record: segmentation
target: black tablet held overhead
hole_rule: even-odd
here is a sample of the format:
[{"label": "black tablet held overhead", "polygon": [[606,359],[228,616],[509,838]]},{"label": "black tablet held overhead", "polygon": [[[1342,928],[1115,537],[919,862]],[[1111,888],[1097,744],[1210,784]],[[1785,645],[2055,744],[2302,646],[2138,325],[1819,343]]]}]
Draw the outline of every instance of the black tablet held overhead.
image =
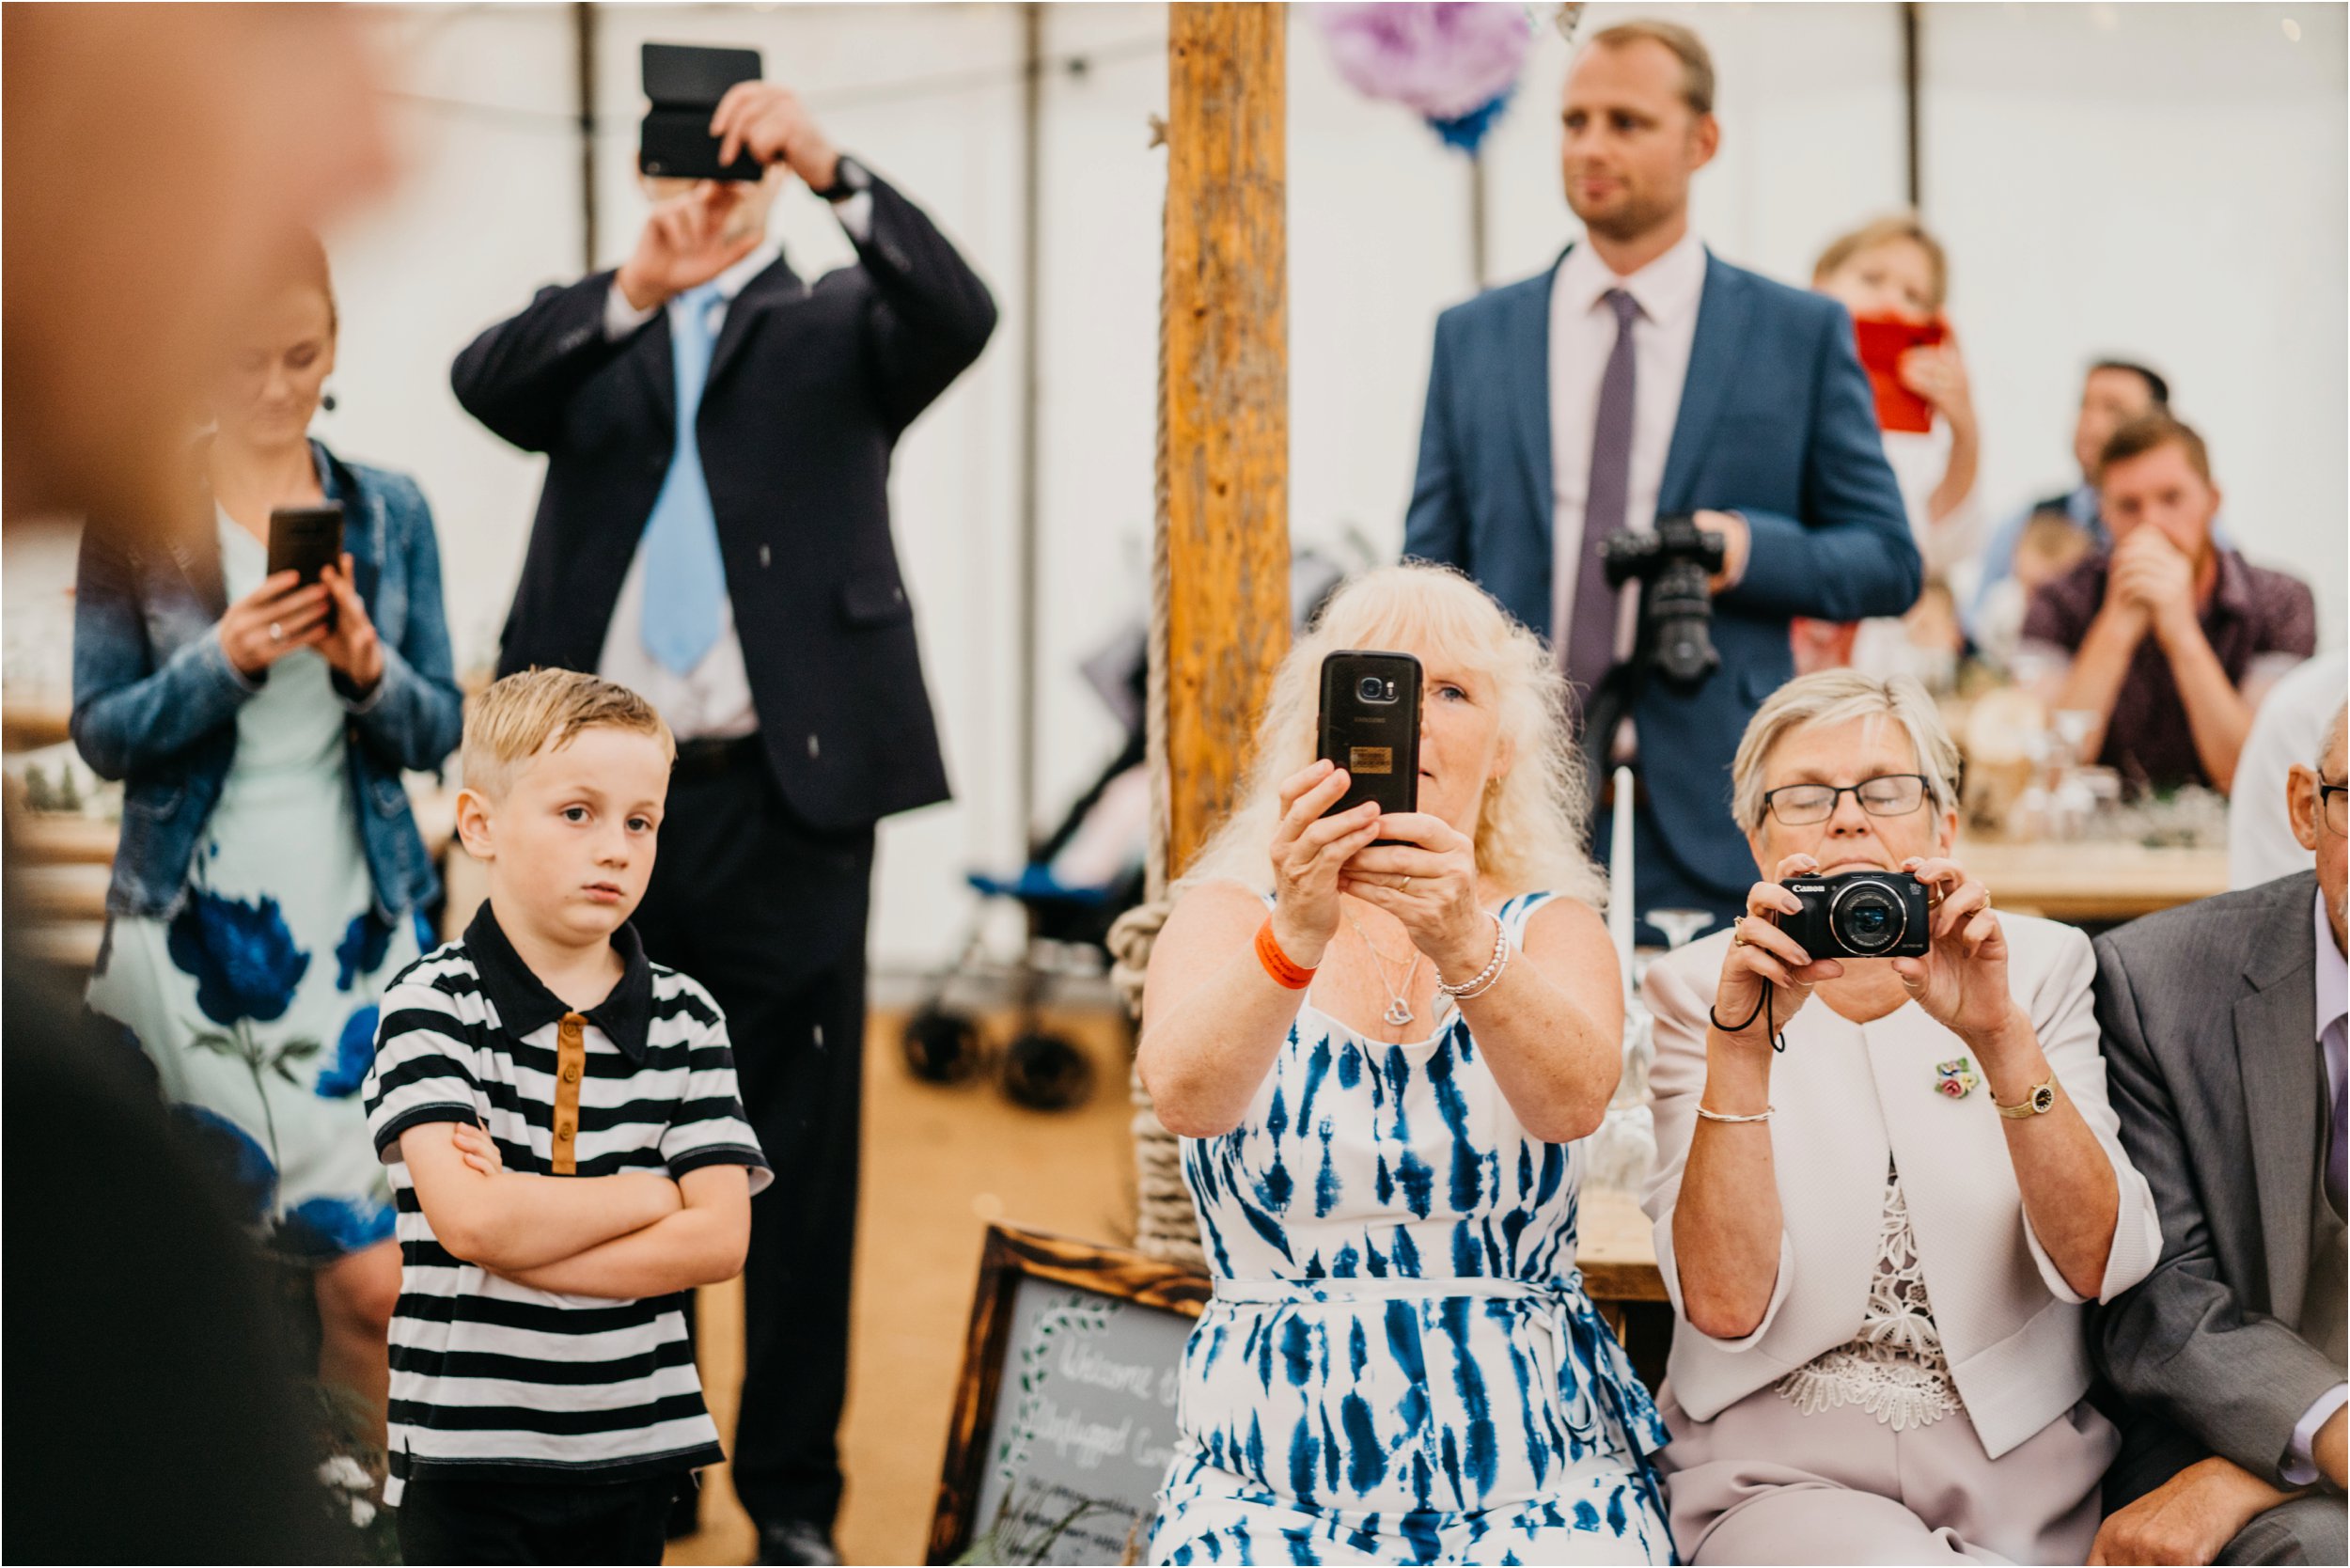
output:
[{"label": "black tablet held overhead", "polygon": [[761,57],[757,50],[646,42],[641,47],[642,83],[650,106],[640,128],[640,167],[646,175],[658,178],[758,180],[765,167],[745,151],[723,167],[718,162],[719,139],[709,133],[709,122],[719,102],[734,84],[762,78]]}]

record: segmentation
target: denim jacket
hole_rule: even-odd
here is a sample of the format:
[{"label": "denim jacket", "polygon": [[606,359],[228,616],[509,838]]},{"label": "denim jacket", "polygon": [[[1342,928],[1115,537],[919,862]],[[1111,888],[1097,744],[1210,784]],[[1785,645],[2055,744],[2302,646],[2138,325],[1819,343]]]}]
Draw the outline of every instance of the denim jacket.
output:
[{"label": "denim jacket", "polygon": [[[227,596],[209,505],[203,533],[188,538],[133,537],[94,525],[85,528],[77,578],[71,735],[83,758],[100,776],[126,781],[122,825],[107,901],[108,914],[169,918],[181,906],[196,849],[235,760],[238,711],[261,686],[229,663],[215,630]],[[362,701],[344,694],[349,772],[377,914],[388,922],[434,898],[439,885],[402,786],[402,770],[437,768],[461,741],[462,698],[454,682],[431,511],[415,481],[404,475],[343,462],[312,442],[324,494],[345,507],[344,549],[352,557],[353,579],[381,639],[385,666],[379,685]]]}]

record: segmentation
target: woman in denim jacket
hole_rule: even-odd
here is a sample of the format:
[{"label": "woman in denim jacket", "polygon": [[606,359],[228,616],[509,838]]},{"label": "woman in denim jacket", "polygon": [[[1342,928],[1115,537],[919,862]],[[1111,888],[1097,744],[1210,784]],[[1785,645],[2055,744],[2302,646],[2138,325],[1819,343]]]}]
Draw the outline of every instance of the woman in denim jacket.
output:
[{"label": "woman in denim jacket", "polygon": [[[380,995],[431,942],[422,911],[439,888],[401,784],[402,770],[435,768],[460,741],[462,698],[453,680],[431,511],[412,478],[343,462],[306,436],[335,358],[336,318],[323,251],[304,235],[214,393],[206,515],[191,529],[139,532],[94,524],[85,531],[77,587],[72,738],[94,771],[127,782],[103,945],[87,997],[147,1052],[179,1117],[227,1169],[257,1234],[313,1274],[321,1326],[321,1378],[364,1395],[381,1419],[387,1377],[385,1334],[400,1275],[390,1193],[366,1132],[358,1089],[371,1059]],[[306,588],[290,572],[265,574],[271,510],[328,502],[344,508],[343,563]]]}]

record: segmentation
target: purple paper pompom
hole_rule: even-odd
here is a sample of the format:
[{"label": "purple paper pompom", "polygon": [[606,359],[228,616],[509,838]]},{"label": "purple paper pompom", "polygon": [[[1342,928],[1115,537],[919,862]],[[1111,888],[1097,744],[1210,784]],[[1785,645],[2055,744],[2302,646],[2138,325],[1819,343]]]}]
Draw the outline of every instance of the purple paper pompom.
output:
[{"label": "purple paper pompom", "polygon": [[1340,74],[1354,87],[1371,97],[1401,102],[1434,121],[1459,120],[1508,94],[1532,44],[1533,28],[1525,6],[1488,0],[1457,0],[1453,3],[1327,4],[1311,8]]}]

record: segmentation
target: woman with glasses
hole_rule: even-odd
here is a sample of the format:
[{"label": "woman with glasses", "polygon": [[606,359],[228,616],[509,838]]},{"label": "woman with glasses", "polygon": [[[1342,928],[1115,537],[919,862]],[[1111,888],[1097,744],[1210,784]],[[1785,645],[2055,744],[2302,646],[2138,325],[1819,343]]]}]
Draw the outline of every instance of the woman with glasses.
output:
[{"label": "woman with glasses", "polygon": [[[1677,1323],[1662,1410],[1673,1441],[1662,1455],[1674,1537],[1689,1562],[2084,1561],[2099,1523],[2099,1483],[2119,1436],[2090,1404],[2084,1309],[2138,1282],[2158,1257],[2160,1238],[2149,1189],[2118,1142],[2092,1007],[2092,947],[2078,930],[1993,910],[1986,890],[1954,858],[1957,752],[1920,685],[1836,669],[1791,682],[1755,713],[1733,760],[1733,806],[1762,872],[1736,926],[1653,964],[1642,993],[1654,1019],[1657,1167],[1644,1200]],[[1843,928],[1856,948],[1907,947],[1902,884],[1922,885],[1925,957],[1831,956],[1821,939],[1809,950],[1778,923],[1805,906],[1782,881],[1854,875],[1881,877],[1897,896]]]}]

